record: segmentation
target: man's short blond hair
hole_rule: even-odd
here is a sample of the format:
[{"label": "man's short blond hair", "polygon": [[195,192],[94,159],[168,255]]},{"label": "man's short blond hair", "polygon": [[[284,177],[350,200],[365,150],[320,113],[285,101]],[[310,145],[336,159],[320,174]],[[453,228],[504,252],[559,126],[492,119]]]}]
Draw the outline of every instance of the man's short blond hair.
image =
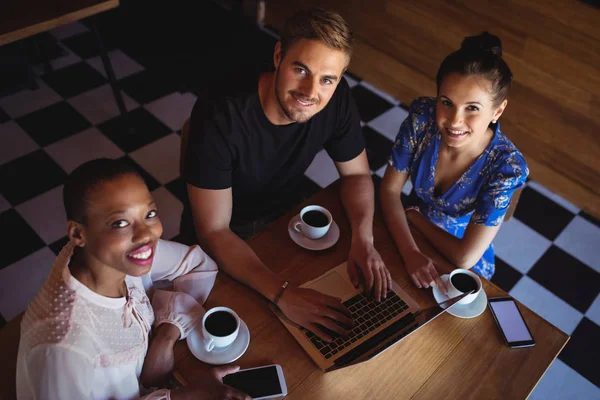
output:
[{"label": "man's short blond hair", "polygon": [[281,37],[281,47],[283,54],[297,41],[302,39],[319,40],[329,47],[336,50],[341,50],[346,54],[348,64],[351,58],[354,44],[353,33],[346,21],[337,13],[320,9],[309,9],[299,11],[286,21]]}]

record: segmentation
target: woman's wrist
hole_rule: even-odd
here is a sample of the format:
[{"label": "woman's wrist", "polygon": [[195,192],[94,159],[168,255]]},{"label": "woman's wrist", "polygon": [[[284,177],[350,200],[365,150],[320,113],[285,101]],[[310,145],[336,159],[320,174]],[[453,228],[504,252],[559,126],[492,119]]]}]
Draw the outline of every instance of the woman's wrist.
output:
[{"label": "woman's wrist", "polygon": [[181,334],[180,330],[176,325],[166,322],[160,324],[156,329],[156,333],[155,340],[159,340],[174,344],[180,338]]}]

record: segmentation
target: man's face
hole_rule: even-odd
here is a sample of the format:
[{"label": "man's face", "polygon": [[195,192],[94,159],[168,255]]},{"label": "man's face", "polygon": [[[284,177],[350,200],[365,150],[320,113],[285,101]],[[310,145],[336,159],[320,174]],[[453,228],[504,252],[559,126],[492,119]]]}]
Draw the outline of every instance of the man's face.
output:
[{"label": "man's face", "polygon": [[306,122],[316,114],[325,108],[332,96],[338,84],[347,65],[347,57],[343,51],[331,49],[320,41],[314,40],[301,39],[293,44],[285,54],[281,54],[279,42],[276,47],[274,58],[276,70],[275,93],[282,113],[289,122]]}]

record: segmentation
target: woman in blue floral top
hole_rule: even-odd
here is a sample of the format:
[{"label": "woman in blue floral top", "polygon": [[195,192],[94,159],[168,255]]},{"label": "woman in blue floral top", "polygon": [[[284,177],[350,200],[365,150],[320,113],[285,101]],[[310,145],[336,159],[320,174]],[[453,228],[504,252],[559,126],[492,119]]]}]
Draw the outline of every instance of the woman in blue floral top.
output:
[{"label": "woman in blue floral top", "polygon": [[[501,131],[498,120],[507,106],[506,99],[513,75],[501,55],[501,41],[496,37],[486,32],[478,36],[465,38],[460,49],[446,57],[437,74],[438,98],[419,98],[411,104],[408,118],[402,124],[392,151],[381,188],[381,201],[386,223],[405,262],[407,271],[418,288],[438,285],[444,293],[445,288],[432,261],[419,250],[412,236],[409,225],[425,238],[439,253],[456,266],[473,270],[489,280],[494,272],[494,252],[491,243],[499,229],[508,208],[513,192],[524,185],[528,174],[528,168],[522,155]],[[418,198],[418,207],[404,209],[400,197],[401,190],[409,177]]]}]

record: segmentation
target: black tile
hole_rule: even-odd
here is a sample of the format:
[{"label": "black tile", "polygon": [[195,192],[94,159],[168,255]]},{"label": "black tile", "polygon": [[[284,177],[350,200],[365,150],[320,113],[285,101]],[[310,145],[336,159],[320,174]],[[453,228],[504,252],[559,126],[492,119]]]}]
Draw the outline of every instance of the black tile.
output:
[{"label": "black tile", "polygon": [[491,280],[492,282],[505,291],[508,292],[515,286],[518,281],[522,278],[523,274],[515,269],[499,258],[495,256],[495,272]]},{"label": "black tile", "polygon": [[18,213],[15,209],[11,209],[0,214],[0,226],[7,230],[10,238],[9,245],[4,245],[0,254],[0,269],[10,265],[45,246],[45,243]]},{"label": "black tile", "polygon": [[383,113],[393,107],[393,105],[385,99],[379,96],[373,92],[361,85],[358,85],[351,89],[351,90],[358,107],[361,119],[365,123],[370,121]]},{"label": "black tile", "polygon": [[4,317],[0,314],[0,329],[5,326],[7,322]]},{"label": "black tile", "polygon": [[348,76],[353,79],[357,82],[361,82],[362,80],[363,79],[354,74],[348,71],[347,71],[343,74]]},{"label": "black tile", "polygon": [[[100,54],[97,42],[92,31],[87,32],[81,33],[67,38],[62,41],[68,48],[83,59],[91,58]],[[103,40],[104,46],[109,52],[112,48],[107,42]]]},{"label": "black tile", "polygon": [[584,211],[581,211],[579,214],[581,217],[594,224],[599,227],[600,227],[600,221]]},{"label": "black tile", "polygon": [[63,101],[33,112],[15,120],[40,146],[46,146],[62,139],[80,132],[91,126],[90,122],[86,119],[67,102]]},{"label": "black tile", "polygon": [[10,118],[4,111],[0,106],[0,124],[4,123],[10,120]]},{"label": "black tile", "polygon": [[[144,108],[138,108],[127,113],[129,126],[120,116],[118,116],[101,124],[97,127],[125,152],[128,153],[136,150],[150,143],[171,133],[171,130]],[[133,127],[133,132],[128,128]]]},{"label": "black tile", "polygon": [[119,83],[122,90],[124,91],[137,102],[143,105],[172,93],[180,89],[179,85],[173,80],[169,78],[172,75],[160,69],[145,70],[121,79]]},{"label": "black tile", "polygon": [[600,275],[594,270],[573,257],[556,246],[552,245],[540,259],[536,263],[528,273],[528,276],[580,311],[585,313],[600,291]]},{"label": "black tile", "polygon": [[88,64],[84,62],[80,62],[40,76],[52,89],[64,98],[67,99],[98,87],[108,82],[101,74]]},{"label": "black tile", "polygon": [[138,164],[132,159],[127,156],[123,157],[119,159],[122,160],[133,166],[137,169],[144,180],[150,191],[152,191],[157,188],[161,186],[155,179]]},{"label": "black tile", "polygon": [[0,190],[3,195],[14,207],[63,183],[67,175],[55,161],[46,153],[41,149],[16,159],[0,166]]},{"label": "black tile", "polygon": [[393,145],[393,142],[381,134],[366,125],[362,127],[362,131],[365,138],[366,143],[367,155],[370,169],[375,171],[387,164],[388,159]]},{"label": "black tile", "polygon": [[600,386],[600,368],[598,368],[598,361],[600,358],[600,327],[590,320],[584,317],[573,333],[568,343],[559,355],[560,359],[584,377],[597,386]]},{"label": "black tile", "polygon": [[69,237],[65,236],[60,239],[59,239],[48,246],[53,252],[57,257],[58,255],[64,246],[69,242]]},{"label": "black tile", "polygon": [[529,187],[525,187],[520,196],[514,216],[518,219],[550,240],[554,240],[570,222],[575,215],[550,199]]},{"label": "black tile", "polygon": [[164,186],[184,204],[187,202],[187,196],[186,183],[180,178],[178,178]]}]

